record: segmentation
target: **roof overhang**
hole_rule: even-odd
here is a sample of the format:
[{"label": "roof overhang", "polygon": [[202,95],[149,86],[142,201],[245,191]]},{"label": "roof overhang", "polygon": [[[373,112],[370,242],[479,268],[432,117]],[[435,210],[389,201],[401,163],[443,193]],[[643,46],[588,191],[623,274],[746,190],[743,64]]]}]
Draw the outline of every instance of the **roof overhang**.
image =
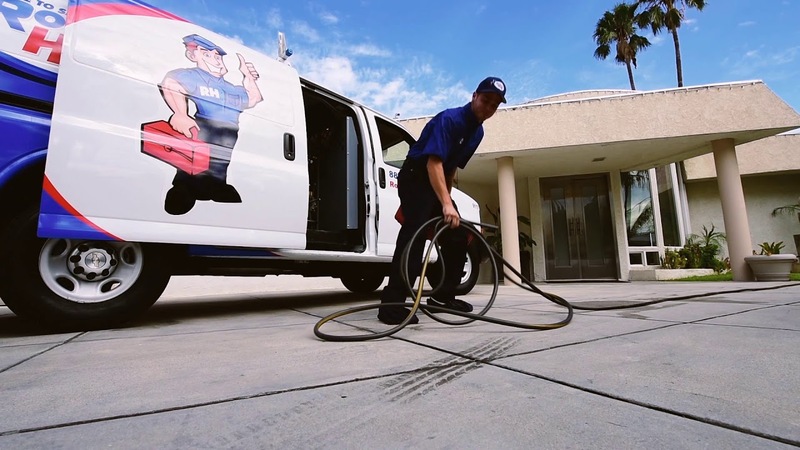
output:
[{"label": "roof overhang", "polygon": [[[494,183],[496,179],[496,158],[512,156],[517,176],[547,177],[618,171],[641,170],[687,159],[712,152],[711,141],[731,138],[736,145],[754,141],[800,127],[800,115],[778,97],[760,80],[651,91],[640,91],[506,107],[499,110],[485,125],[485,139],[467,167],[459,173],[459,180],[477,183]],[[430,117],[402,121],[403,125],[417,137]]]}]

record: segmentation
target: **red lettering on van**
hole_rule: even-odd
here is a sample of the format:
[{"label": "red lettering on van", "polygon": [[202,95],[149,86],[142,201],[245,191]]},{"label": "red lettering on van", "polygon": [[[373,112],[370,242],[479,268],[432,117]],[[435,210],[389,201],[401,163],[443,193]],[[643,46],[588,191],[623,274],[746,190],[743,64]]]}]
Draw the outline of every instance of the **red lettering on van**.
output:
[{"label": "red lettering on van", "polygon": [[42,48],[46,48],[50,49],[50,54],[46,61],[56,64],[60,63],[61,52],[63,40],[63,33],[58,35],[58,38],[54,41],[48,40],[46,39],[48,30],[42,27],[35,26],[31,32],[23,48],[23,50],[37,55]]}]

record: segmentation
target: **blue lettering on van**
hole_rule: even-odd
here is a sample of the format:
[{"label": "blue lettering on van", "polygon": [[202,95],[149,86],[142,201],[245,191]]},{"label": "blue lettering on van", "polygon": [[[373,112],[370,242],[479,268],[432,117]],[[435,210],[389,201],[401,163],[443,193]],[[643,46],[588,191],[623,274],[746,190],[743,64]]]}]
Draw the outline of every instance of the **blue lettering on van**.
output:
[{"label": "blue lettering on van", "polygon": [[6,21],[9,27],[18,31],[25,31],[22,25],[21,20],[29,17],[33,14],[34,6],[21,0],[5,0],[0,3],[0,12]]},{"label": "blue lettering on van", "polygon": [[22,24],[22,19],[27,19],[33,16],[37,23],[45,27],[53,29],[58,28],[62,28],[66,23],[66,11],[63,7],[55,11],[55,7],[51,4],[40,0],[35,0],[35,4],[41,10],[34,12],[34,0],[4,0],[0,2],[0,15],[2,15],[9,27],[18,31],[24,32],[25,30]]}]

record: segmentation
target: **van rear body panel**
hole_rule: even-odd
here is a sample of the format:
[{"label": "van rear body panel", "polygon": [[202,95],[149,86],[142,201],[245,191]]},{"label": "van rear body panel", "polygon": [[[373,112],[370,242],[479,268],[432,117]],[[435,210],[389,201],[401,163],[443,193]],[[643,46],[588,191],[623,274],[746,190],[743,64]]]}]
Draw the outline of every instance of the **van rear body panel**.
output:
[{"label": "van rear body panel", "polygon": [[[74,2],[65,31],[45,175],[45,195],[41,209],[40,235],[150,242],[294,248],[304,248],[308,176],[305,161],[305,127],[299,77],[293,68],[253,51],[230,39],[134,1],[109,6],[81,0]],[[168,101],[177,95],[193,125],[189,133],[202,145],[210,146],[211,168],[195,173],[143,150],[151,143],[150,134],[143,133],[143,126],[158,121],[168,122],[176,113]],[[181,187],[184,200],[190,207],[170,209],[170,192]],[[180,149],[166,143],[163,155],[176,155]],[[287,135],[292,137],[291,149],[287,149]],[[287,159],[286,150],[291,150],[293,159]]]}]

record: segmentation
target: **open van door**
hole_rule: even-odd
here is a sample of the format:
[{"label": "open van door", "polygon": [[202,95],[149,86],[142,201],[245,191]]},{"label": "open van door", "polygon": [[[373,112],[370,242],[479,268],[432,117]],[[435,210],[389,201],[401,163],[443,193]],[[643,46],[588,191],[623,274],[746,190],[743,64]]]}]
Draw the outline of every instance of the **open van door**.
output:
[{"label": "open van door", "polygon": [[299,76],[291,66],[254,51],[232,40],[137,1],[113,1],[70,0],[55,100],[39,226],[39,236],[131,241],[304,249],[308,202],[308,180],[305,122]]},{"label": "open van door", "polygon": [[377,202],[379,209],[377,247],[377,255],[382,256],[393,256],[397,237],[401,226],[394,217],[401,203],[397,190],[397,177],[407,154],[414,141],[413,137],[405,130],[399,126],[370,112],[368,119],[373,130],[373,142],[376,177],[378,182],[377,193]]}]

